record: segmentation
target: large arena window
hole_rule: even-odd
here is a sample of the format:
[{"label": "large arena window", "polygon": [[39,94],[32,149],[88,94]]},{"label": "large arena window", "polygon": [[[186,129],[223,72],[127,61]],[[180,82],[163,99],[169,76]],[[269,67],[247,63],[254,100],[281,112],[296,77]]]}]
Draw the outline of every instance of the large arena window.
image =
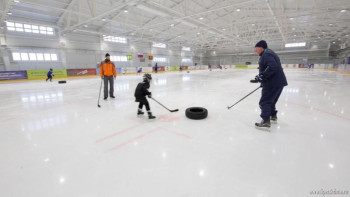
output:
[{"label": "large arena window", "polygon": [[183,57],[182,62],[188,62],[186,63],[191,62],[192,62],[192,59],[188,58],[184,58]]},{"label": "large arena window", "polygon": [[151,46],[158,48],[166,48],[166,44],[160,43],[153,43],[153,45]]},{"label": "large arena window", "polygon": [[167,58],[161,57],[154,57],[153,60],[155,62],[166,62],[167,60]]},{"label": "large arena window", "polygon": [[191,51],[191,48],[189,47],[182,47],[182,51]]},{"label": "large arena window", "polygon": [[122,37],[107,36],[105,34],[103,37],[104,42],[105,41],[111,42],[122,43],[127,43],[127,39]]},{"label": "large arena window", "polygon": [[17,52],[13,52],[12,55],[13,61],[58,61],[58,57],[57,54],[53,53],[30,53],[20,52],[22,53]]},{"label": "large arena window", "polygon": [[54,29],[50,27],[42,26],[27,24],[20,23],[14,22],[8,22],[7,20],[6,24],[8,32],[9,31],[14,31],[27,33],[38,34],[50,35],[54,35]]},{"label": "large arena window", "polygon": [[306,46],[306,43],[304,42],[300,42],[302,43],[289,43],[285,44],[286,49],[287,48],[296,47],[302,47]]},{"label": "large arena window", "polygon": [[110,56],[110,60],[112,61],[121,62],[126,62],[127,60],[127,56]]}]

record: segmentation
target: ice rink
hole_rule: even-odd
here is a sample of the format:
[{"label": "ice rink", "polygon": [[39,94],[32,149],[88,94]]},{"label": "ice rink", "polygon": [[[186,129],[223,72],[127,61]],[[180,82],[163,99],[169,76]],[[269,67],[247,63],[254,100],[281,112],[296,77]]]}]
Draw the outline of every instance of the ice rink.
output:
[{"label": "ice rink", "polygon": [[[153,101],[149,101],[156,119],[150,121],[146,115],[136,116],[137,106],[133,96],[136,85],[142,80],[142,76],[130,75],[119,75],[115,83],[115,99],[100,100],[101,108],[96,107],[101,79],[97,77],[90,78],[68,79],[67,84],[58,84],[56,78],[53,82],[37,81],[6,83],[0,83],[1,116],[0,121],[0,196],[66,197],[70,196],[79,197],[208,197],[296,197],[309,196],[313,190],[326,189],[349,190],[350,176],[350,102],[350,76],[335,72],[320,70],[284,69],[289,85],[285,87],[277,106],[279,113],[277,123],[273,123],[270,129],[256,129],[254,123],[260,121],[260,110],[258,104],[261,91],[256,92],[231,109],[226,108],[259,86],[248,82],[257,74],[257,70],[237,69],[235,70],[195,71],[152,74],[151,89],[153,97],[171,109],[179,108],[179,112],[171,113]],[[209,112],[208,118],[203,120],[192,120],[185,117],[185,109],[192,106],[206,107]]]}]

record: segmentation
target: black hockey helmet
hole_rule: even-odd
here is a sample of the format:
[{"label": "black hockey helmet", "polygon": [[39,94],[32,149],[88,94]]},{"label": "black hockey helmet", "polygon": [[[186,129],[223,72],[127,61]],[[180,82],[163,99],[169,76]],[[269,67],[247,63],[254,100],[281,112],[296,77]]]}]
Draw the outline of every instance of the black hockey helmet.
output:
[{"label": "black hockey helmet", "polygon": [[151,74],[146,73],[146,74],[143,75],[143,78],[148,78],[146,79],[152,80],[152,78]]}]

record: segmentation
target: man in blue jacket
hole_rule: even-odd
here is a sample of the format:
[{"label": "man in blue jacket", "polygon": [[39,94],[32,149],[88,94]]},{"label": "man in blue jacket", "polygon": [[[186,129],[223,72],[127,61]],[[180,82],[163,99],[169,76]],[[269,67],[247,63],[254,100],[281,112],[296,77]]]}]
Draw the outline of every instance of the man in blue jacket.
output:
[{"label": "man in blue jacket", "polygon": [[284,87],[288,85],[281,63],[279,58],[275,52],[268,48],[266,41],[262,40],[256,44],[255,48],[255,52],[260,56],[259,63],[259,74],[255,78],[255,80],[261,83],[262,89],[262,94],[260,99],[259,104],[261,111],[261,115],[260,115],[263,120],[259,123],[254,123],[258,127],[270,127],[270,119],[277,122],[277,112],[275,106]]}]

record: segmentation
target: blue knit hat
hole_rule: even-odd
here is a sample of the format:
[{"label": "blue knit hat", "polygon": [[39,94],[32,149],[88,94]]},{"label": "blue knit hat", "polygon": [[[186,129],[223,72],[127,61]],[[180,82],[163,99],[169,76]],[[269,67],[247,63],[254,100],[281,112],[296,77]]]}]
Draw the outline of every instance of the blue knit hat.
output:
[{"label": "blue knit hat", "polygon": [[255,46],[256,47],[261,47],[265,49],[268,48],[267,44],[265,40],[262,40],[258,42]]}]

